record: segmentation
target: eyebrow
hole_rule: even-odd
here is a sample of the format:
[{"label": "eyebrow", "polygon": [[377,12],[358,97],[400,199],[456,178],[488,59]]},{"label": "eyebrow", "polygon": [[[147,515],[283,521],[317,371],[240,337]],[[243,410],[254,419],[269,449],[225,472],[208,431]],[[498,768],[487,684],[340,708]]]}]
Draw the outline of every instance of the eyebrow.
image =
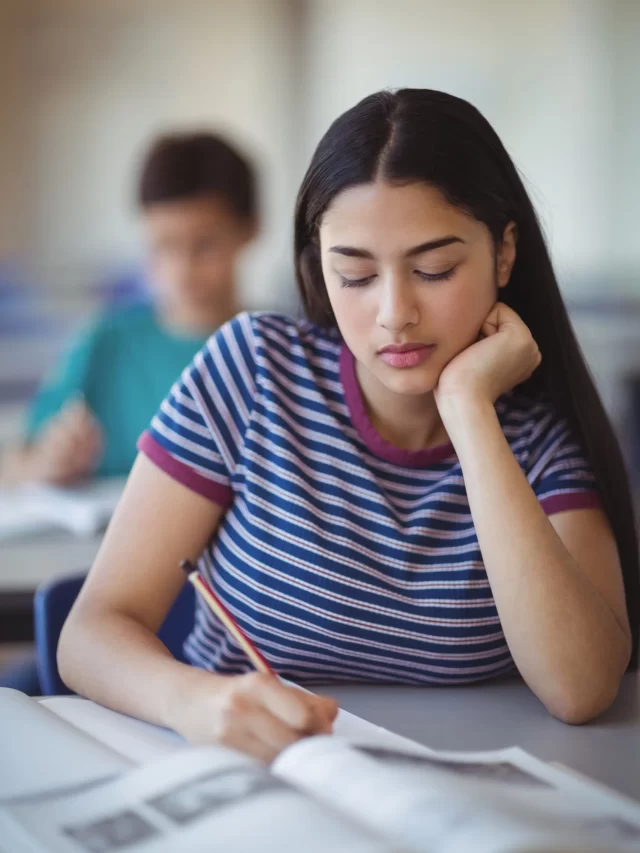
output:
[{"label": "eyebrow", "polygon": [[[454,243],[464,243],[465,241],[456,236],[448,236],[440,239],[423,243],[410,249],[405,253],[404,257],[409,258],[426,252],[435,250]],[[338,245],[330,248],[329,252],[335,253],[350,257],[369,259],[374,259],[374,255],[370,252],[366,250],[352,247]]]}]

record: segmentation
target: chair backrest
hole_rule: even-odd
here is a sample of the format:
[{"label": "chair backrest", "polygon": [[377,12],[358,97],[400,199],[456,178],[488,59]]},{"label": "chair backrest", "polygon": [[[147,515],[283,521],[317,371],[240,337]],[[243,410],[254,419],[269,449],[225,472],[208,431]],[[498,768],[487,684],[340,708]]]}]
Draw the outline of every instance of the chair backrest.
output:
[{"label": "chair backrest", "polygon": [[[60,677],[57,665],[57,649],[60,634],[67,616],[80,590],[85,578],[85,574],[67,575],[39,586],[34,598],[34,624],[37,666],[43,695],[61,695],[71,693]],[[182,662],[186,662],[183,651],[183,643],[194,625],[195,593],[190,584],[185,584],[158,632],[158,636],[174,656]]]}]

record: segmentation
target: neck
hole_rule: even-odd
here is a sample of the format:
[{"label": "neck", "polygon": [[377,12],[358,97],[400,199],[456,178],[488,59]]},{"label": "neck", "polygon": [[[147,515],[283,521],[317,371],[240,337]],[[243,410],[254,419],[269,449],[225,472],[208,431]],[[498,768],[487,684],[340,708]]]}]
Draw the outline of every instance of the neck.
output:
[{"label": "neck", "polygon": [[232,295],[226,298],[219,298],[210,304],[190,305],[177,304],[167,305],[159,305],[157,309],[158,317],[165,328],[179,334],[191,336],[202,336],[210,334],[226,322],[234,317],[241,309],[234,296]]},{"label": "neck", "polygon": [[356,374],[367,413],[374,428],[383,439],[399,449],[417,451],[432,448],[445,443],[449,440],[438,410],[433,392],[417,395],[401,394],[391,391],[356,361],[355,366]]}]

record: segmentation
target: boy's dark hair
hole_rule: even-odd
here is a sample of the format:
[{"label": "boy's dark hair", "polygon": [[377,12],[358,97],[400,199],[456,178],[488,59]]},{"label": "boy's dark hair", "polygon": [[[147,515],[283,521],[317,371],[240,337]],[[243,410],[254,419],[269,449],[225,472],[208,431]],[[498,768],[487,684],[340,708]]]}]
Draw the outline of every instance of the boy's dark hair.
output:
[{"label": "boy's dark hair", "polygon": [[213,196],[223,199],[235,214],[244,219],[253,219],[257,217],[256,178],[254,169],[247,159],[221,137],[208,132],[163,135],[153,142],[143,161],[138,186],[137,201],[143,209],[158,203]]}]

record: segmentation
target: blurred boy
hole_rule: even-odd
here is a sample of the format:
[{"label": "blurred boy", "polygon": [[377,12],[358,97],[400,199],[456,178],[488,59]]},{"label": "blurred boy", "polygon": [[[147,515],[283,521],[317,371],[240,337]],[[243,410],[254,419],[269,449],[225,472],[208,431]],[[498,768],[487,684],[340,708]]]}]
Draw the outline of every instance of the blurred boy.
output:
[{"label": "blurred boy", "polygon": [[0,480],[6,483],[38,481],[61,485],[89,476],[126,476],[136,456],[136,442],[174,381],[214,330],[237,313],[236,270],[240,254],[257,232],[256,180],[251,165],[222,139],[209,133],[163,136],[153,144],[143,164],[138,187],[138,200],[148,248],[151,305],[136,305],[106,314],[76,342],[36,397],[29,414],[25,441],[21,446],[8,450],[0,461]]}]

